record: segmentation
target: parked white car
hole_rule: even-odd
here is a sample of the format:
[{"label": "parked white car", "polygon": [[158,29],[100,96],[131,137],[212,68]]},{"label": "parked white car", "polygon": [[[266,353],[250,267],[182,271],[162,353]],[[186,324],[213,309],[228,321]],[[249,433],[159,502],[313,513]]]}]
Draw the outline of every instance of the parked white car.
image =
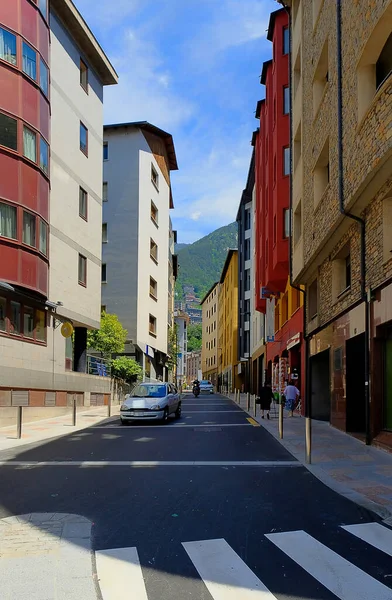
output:
[{"label": "parked white car", "polygon": [[200,383],[200,393],[207,393],[212,394],[214,393],[214,389],[212,384],[210,381],[206,380],[202,380]]},{"label": "parked white car", "polygon": [[160,420],[167,424],[170,415],[173,413],[178,420],[181,416],[181,398],[177,390],[173,384],[169,383],[143,383],[136,386],[130,394],[126,396],[123,404],[120,409],[120,416],[121,424],[125,425],[137,420]]}]

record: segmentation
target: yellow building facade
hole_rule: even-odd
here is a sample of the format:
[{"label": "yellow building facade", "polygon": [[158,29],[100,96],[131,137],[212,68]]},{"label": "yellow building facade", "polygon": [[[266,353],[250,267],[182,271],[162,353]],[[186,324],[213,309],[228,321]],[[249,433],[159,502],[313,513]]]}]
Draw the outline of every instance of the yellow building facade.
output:
[{"label": "yellow building facade", "polygon": [[240,379],[238,373],[239,362],[238,359],[238,251],[234,249],[229,249],[227,256],[222,272],[220,282],[218,309],[218,336],[219,344],[218,348],[219,368],[219,384],[225,390],[232,391],[240,388]]},{"label": "yellow building facade", "polygon": [[219,282],[216,282],[210,289],[201,301],[202,311],[202,340],[201,367],[203,375],[203,379],[210,380],[215,387],[218,382],[218,370],[219,366],[218,355],[218,319],[219,312],[218,308],[219,298]]}]

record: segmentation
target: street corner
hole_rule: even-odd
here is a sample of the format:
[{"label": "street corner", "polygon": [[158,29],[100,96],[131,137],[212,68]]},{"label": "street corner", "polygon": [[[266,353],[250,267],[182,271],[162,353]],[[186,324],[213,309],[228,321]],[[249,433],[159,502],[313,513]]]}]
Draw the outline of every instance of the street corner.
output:
[{"label": "street corner", "polygon": [[[33,597],[46,598],[79,598],[83,596],[86,600],[95,600],[96,596],[91,549],[91,536],[92,522],[80,515],[65,513],[41,512],[43,513],[31,513],[7,517],[0,520],[0,570],[2,577],[2,592],[5,598],[17,597],[21,600]],[[24,578],[16,577],[20,572],[24,573]]]}]

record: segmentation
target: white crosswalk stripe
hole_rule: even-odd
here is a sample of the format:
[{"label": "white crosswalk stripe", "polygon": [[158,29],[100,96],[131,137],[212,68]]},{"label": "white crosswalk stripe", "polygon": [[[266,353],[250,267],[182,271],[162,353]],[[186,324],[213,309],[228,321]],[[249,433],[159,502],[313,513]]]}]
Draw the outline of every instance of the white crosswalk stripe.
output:
[{"label": "white crosswalk stripe", "polygon": [[390,530],[378,523],[365,523],[367,524],[362,524],[347,526],[342,526],[342,528],[357,537],[392,557],[392,530]]},{"label": "white crosswalk stripe", "polygon": [[[326,546],[303,530],[289,532],[265,534],[265,537],[318,582],[331,592],[340,600],[392,600],[392,589],[371,576]],[[212,539],[199,541],[183,542],[182,546],[209,592],[213,600],[277,600],[273,586],[269,581],[268,586],[256,575],[224,539]],[[133,547],[96,551],[97,574],[103,600],[159,600],[155,597],[148,598],[137,549]],[[343,529],[386,554],[392,557],[392,530],[377,523],[342,526]],[[301,598],[301,578],[299,573],[293,582],[292,596]],[[263,565],[263,556],[258,556],[257,560]],[[157,573],[157,577],[162,577],[163,573]]]},{"label": "white crosswalk stripe", "polygon": [[266,534],[266,537],[287,555],[341,600],[392,600],[392,590],[381,583],[303,531],[295,531],[284,533]]},{"label": "white crosswalk stripe", "polygon": [[[145,587],[142,571],[139,560],[137,549],[133,547],[128,548],[117,548],[115,549],[96,551],[96,565],[98,580],[103,600],[126,600],[131,597],[134,600],[148,600],[147,593]],[[130,590],[132,590],[132,594],[130,597]]]},{"label": "white crosswalk stripe", "polygon": [[276,600],[276,598],[234,551],[224,539],[209,540],[183,543],[185,549],[204,582],[213,599],[218,600]]}]

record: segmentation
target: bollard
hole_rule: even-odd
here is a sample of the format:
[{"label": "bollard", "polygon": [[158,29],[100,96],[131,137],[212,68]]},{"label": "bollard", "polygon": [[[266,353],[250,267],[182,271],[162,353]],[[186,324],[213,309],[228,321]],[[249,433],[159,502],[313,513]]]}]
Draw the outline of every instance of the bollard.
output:
[{"label": "bollard", "polygon": [[72,420],[72,426],[76,426],[76,396],[74,393],[73,398],[73,403]]},{"label": "bollard", "polygon": [[280,401],[279,406],[279,438],[282,439],[283,439],[283,405],[282,401]]},{"label": "bollard", "polygon": [[111,417],[111,394],[109,395],[108,404],[108,417]]},{"label": "bollard", "polygon": [[307,464],[311,464],[312,439],[311,438],[311,419],[308,417],[306,417],[306,462]]},{"label": "bollard", "polygon": [[20,407],[17,407],[17,439],[21,439],[22,435],[22,406],[18,406]]},{"label": "bollard", "polygon": [[254,400],[254,417],[256,417],[257,406],[256,403],[256,395],[253,396]]},{"label": "bollard", "polygon": [[250,394],[248,390],[247,395],[247,410],[249,413],[250,407]]}]

